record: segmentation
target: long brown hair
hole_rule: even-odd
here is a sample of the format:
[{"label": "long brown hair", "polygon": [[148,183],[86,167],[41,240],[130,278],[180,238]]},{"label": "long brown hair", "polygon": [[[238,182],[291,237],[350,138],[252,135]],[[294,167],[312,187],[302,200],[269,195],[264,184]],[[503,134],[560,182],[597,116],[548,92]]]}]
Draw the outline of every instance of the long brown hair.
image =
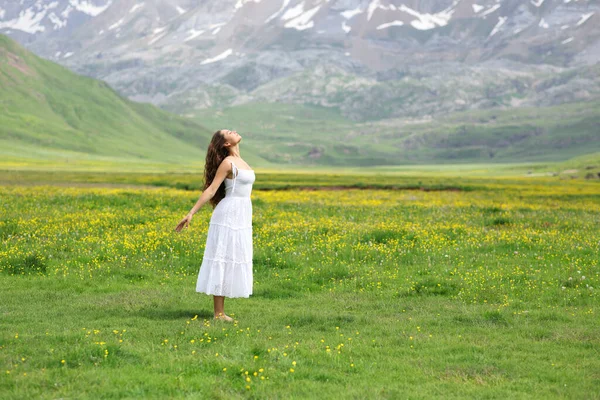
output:
[{"label": "long brown hair", "polygon": [[[219,130],[214,133],[208,148],[205,162],[204,175],[204,186],[203,190],[206,190],[211,184],[215,177],[217,170],[221,163],[230,154],[224,145],[226,141],[224,136],[222,130]],[[214,196],[210,199],[210,203],[214,208],[225,196],[225,185],[223,181]]]}]

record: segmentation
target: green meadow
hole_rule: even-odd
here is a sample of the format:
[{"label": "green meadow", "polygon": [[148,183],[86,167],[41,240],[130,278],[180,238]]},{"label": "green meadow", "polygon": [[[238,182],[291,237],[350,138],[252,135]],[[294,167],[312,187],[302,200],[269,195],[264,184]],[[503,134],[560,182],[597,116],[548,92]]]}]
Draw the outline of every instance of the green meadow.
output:
[{"label": "green meadow", "polygon": [[598,181],[527,176],[528,166],[515,166],[512,174],[496,169],[496,175],[481,176],[484,166],[470,170],[460,167],[444,175],[431,169],[388,172],[258,171],[253,195],[254,293],[249,299],[226,299],[226,311],[235,317],[236,323],[214,322],[211,297],[194,292],[211,210],[205,207],[194,218],[189,229],[177,234],[172,229],[198,198],[201,178],[197,173],[24,171],[6,170],[0,173],[0,283],[2,287],[0,343],[0,392],[5,399],[49,398],[287,398],[445,398],[600,398],[600,321],[598,317],[600,196]]}]

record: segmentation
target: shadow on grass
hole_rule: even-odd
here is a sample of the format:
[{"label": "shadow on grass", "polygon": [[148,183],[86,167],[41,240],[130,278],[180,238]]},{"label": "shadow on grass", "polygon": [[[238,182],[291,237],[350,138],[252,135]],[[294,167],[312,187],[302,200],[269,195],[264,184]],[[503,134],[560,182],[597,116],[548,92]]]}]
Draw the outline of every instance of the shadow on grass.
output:
[{"label": "shadow on grass", "polygon": [[280,299],[293,298],[301,296],[302,294],[292,288],[261,288],[256,290],[253,297],[260,297],[268,299]]},{"label": "shadow on grass", "polygon": [[36,253],[20,257],[16,257],[4,260],[0,263],[0,271],[10,275],[46,275],[47,266],[44,257]]},{"label": "shadow on grass", "polygon": [[134,311],[140,316],[144,318],[156,320],[175,320],[185,318],[191,319],[197,314],[199,319],[212,319],[214,316],[213,312],[208,310],[188,309],[184,309],[174,310],[170,309],[150,308]]}]

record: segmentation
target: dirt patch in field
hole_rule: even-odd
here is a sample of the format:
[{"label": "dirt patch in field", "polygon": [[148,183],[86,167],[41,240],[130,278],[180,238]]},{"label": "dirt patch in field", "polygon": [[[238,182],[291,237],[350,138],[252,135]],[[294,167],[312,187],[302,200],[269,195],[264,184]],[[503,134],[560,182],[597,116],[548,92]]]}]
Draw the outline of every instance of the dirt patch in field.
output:
[{"label": "dirt patch in field", "polygon": [[292,190],[315,191],[331,191],[354,190],[416,190],[428,192],[431,191],[447,191],[458,192],[465,191],[465,188],[455,187],[434,187],[412,186],[404,186],[384,185],[378,186],[374,185],[364,186],[348,186],[338,185],[336,186],[303,186],[275,187],[271,188],[267,187],[254,189],[264,191],[283,190]]},{"label": "dirt patch in field", "polygon": [[22,73],[26,75],[31,76],[35,75],[34,71],[24,62],[22,58],[13,53],[8,52],[2,48],[0,51],[0,58],[6,58],[8,65],[18,70]]},{"label": "dirt patch in field", "polygon": [[[398,191],[402,190],[409,191],[416,191],[431,192],[438,191],[459,192],[471,190],[471,188],[450,186],[446,187],[441,186],[439,187],[414,186],[408,185],[404,186],[396,185],[383,185],[379,186],[375,185],[358,186],[348,185],[340,185],[320,186],[304,185],[306,186],[258,187],[253,188],[254,191],[287,191],[291,190],[306,191],[337,191],[360,190],[391,190]],[[147,185],[127,183],[100,183],[72,182],[41,182],[35,181],[31,182],[23,181],[0,181],[0,186],[50,186],[69,187],[92,188],[112,188],[135,189],[150,189],[171,188],[197,192],[198,188],[178,187],[167,185]]]},{"label": "dirt patch in field", "polygon": [[7,181],[0,181],[0,186],[47,186],[68,187],[91,188],[101,188],[134,189],[158,189],[165,188],[165,186],[144,185],[109,183],[99,183],[55,182],[29,182]]}]

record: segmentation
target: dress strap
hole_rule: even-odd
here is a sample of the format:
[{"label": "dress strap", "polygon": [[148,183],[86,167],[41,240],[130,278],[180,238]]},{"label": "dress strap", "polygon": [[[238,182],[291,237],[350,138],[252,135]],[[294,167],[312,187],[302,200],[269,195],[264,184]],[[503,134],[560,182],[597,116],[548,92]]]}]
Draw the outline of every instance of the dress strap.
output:
[{"label": "dress strap", "polygon": [[235,189],[236,178],[239,172],[239,171],[236,165],[231,160],[232,169],[233,183],[232,188],[232,193],[231,191],[232,195]]}]

